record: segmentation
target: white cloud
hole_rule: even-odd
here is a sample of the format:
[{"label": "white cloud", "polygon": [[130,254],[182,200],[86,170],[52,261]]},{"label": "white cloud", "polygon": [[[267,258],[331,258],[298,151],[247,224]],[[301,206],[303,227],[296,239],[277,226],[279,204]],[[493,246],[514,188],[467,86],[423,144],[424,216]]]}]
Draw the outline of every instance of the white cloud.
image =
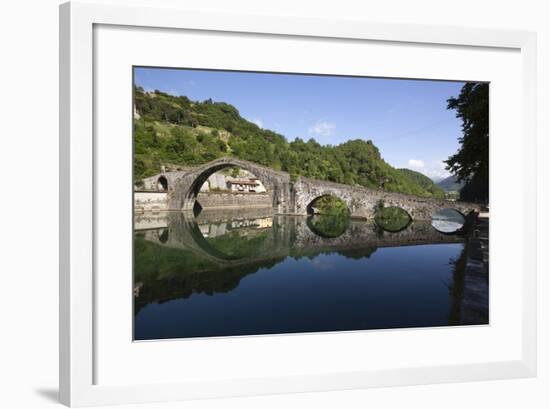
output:
[{"label": "white cloud", "polygon": [[257,119],[252,119],[252,122],[258,126],[258,127],[263,128],[263,123],[261,119],[255,118]]},{"label": "white cloud", "polygon": [[434,163],[434,166],[429,169],[428,170],[428,176],[435,180],[439,179],[443,179],[448,177],[452,174],[446,169],[446,165],[443,161],[439,161]]},{"label": "white cloud", "polygon": [[308,129],[309,134],[311,134],[319,136],[329,136],[333,134],[336,128],[335,124],[327,121],[319,120],[313,125]]},{"label": "white cloud", "polygon": [[424,168],[425,164],[422,160],[413,159],[409,159],[408,162],[409,167],[413,168],[414,169],[420,169]]},{"label": "white cloud", "polygon": [[436,161],[431,163],[427,165],[424,161],[416,159],[408,159],[408,168],[419,172],[429,177],[434,180],[438,180],[443,179],[450,176],[450,172],[445,169],[446,166],[444,162],[440,161]]}]

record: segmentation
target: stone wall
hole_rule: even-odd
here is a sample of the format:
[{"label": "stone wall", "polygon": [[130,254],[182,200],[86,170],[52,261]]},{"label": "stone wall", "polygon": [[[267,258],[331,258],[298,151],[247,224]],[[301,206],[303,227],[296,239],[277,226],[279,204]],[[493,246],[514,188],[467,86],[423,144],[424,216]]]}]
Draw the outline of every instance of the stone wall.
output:
[{"label": "stone wall", "polygon": [[223,193],[201,192],[197,197],[197,201],[203,209],[239,208],[272,208],[272,202],[270,197],[268,194],[240,193]]},{"label": "stone wall", "polygon": [[156,212],[167,209],[167,193],[163,192],[145,192],[139,191],[134,193],[134,212],[137,213],[152,212]]},{"label": "stone wall", "polygon": [[205,223],[209,224],[214,223],[228,223],[236,220],[257,219],[269,217],[273,216],[273,212],[271,206],[269,207],[258,207],[236,208],[217,208],[203,209],[195,218],[196,222],[200,225]]},{"label": "stone wall", "polygon": [[137,231],[157,229],[167,228],[167,212],[163,211],[161,212],[144,212],[136,213],[134,217],[134,230]]}]

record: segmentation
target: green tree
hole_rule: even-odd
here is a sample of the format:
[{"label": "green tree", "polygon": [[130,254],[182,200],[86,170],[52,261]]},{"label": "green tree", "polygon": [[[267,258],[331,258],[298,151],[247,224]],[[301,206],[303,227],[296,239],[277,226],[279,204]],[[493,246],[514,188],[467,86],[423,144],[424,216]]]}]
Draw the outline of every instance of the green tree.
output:
[{"label": "green tree", "polygon": [[223,156],[231,156],[260,164],[274,169],[289,172],[293,183],[301,176],[416,195],[422,197],[435,197],[438,193],[431,184],[422,183],[422,178],[413,178],[394,168],[384,161],[377,147],[369,140],[357,139],[338,145],[322,145],[313,139],[305,140],[300,138],[290,141],[276,132],[261,128],[241,117],[239,111],[230,104],[208,100],[202,101],[190,101],[186,96],[174,96],[160,91],[146,92],[141,87],[134,87],[134,103],[138,114],[134,119],[134,142],[136,161],[134,172],[136,180],[158,173],[161,165],[190,166],[201,164]]},{"label": "green tree", "polygon": [[447,169],[454,173],[460,182],[464,182],[465,186],[461,191],[461,198],[465,200],[487,201],[489,194],[489,83],[466,83],[457,98],[452,97],[448,101],[448,109],[456,110],[456,116],[462,120],[462,128],[463,136],[459,138],[460,146],[459,150],[446,161]]}]

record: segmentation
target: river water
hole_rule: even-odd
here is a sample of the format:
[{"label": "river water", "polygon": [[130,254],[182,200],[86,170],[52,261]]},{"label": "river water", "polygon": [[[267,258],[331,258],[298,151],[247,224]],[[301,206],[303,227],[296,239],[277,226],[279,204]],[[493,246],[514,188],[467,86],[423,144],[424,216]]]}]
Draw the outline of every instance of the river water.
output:
[{"label": "river water", "polygon": [[258,209],[238,212],[203,212],[196,218],[177,213],[164,213],[146,216],[136,216],[134,250],[134,336],[135,340],[220,336],[444,326],[461,324],[460,313],[465,260],[465,238],[460,235],[440,234],[428,223],[414,222],[402,231],[394,233],[382,231],[372,222],[317,216],[312,217],[272,216],[269,212]]}]

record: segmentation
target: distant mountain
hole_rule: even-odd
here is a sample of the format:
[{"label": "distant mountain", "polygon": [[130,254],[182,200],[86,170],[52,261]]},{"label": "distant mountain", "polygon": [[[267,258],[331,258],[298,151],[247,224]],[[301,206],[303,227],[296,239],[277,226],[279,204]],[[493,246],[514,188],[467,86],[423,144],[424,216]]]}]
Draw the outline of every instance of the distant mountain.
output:
[{"label": "distant mountain", "polygon": [[456,176],[452,175],[437,183],[437,187],[438,186],[446,192],[458,191],[463,187],[463,183],[458,182]]},{"label": "distant mountain", "polygon": [[422,173],[405,168],[399,169],[400,174],[401,173],[413,182],[419,185],[426,190],[431,193],[432,197],[439,198],[444,198],[444,191],[439,187],[428,177]]}]

